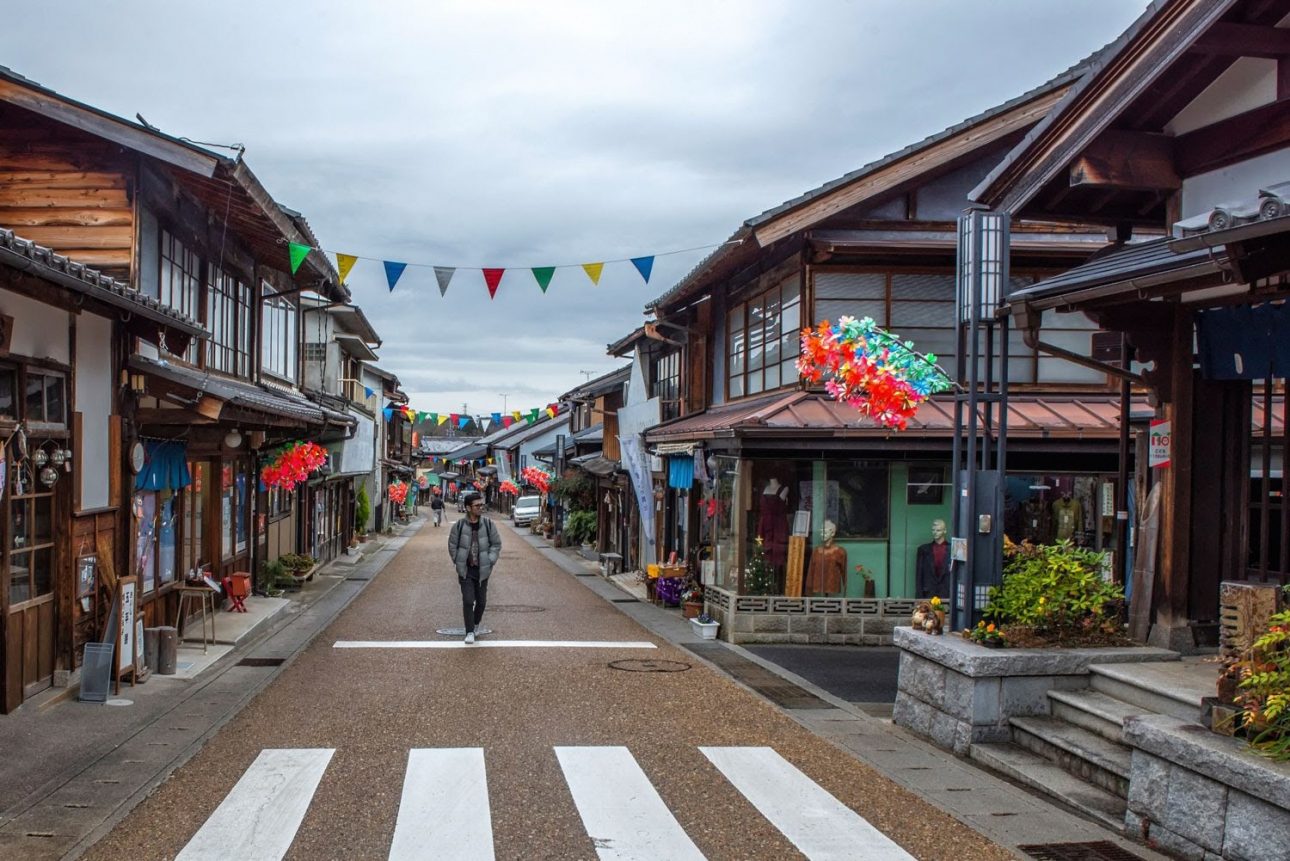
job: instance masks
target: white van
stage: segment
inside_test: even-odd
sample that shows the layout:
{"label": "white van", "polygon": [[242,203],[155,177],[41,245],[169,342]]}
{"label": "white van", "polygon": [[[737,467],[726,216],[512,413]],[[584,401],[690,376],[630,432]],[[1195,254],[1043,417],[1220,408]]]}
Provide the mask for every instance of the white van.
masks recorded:
{"label": "white van", "polygon": [[519,526],[529,525],[534,521],[540,519],[542,510],[541,497],[537,495],[520,496],[516,501],[512,513],[511,518],[514,525]]}

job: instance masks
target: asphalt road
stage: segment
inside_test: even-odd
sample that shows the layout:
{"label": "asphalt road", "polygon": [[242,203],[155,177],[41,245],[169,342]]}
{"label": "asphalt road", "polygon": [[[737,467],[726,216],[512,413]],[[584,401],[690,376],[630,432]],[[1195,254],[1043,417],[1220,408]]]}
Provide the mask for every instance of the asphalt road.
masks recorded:
{"label": "asphalt road", "polygon": [[[435,634],[435,629],[461,625],[459,593],[446,551],[447,528],[427,524],[340,617],[209,743],[83,857],[91,859],[231,858],[354,859],[441,857],[527,859],[693,858],[736,859],[844,858],[1003,859],[1011,855],[785,717],[779,710],[640,626],[548,561],[499,521],[505,548],[492,580],[484,625],[495,631],[471,648]],[[650,644],[656,648],[501,645],[517,641]],[[616,661],[645,661],[647,670],[689,665],[680,672],[631,672],[610,666]],[[450,644],[447,648],[385,647],[390,642]]]}

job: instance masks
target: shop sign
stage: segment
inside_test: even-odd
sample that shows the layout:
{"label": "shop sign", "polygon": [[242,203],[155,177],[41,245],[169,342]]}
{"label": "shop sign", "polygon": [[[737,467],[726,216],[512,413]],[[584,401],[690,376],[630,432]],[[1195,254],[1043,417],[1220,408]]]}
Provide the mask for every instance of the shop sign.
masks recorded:
{"label": "shop sign", "polygon": [[1171,458],[1171,420],[1152,420],[1150,426],[1149,449],[1149,467],[1169,468]]}

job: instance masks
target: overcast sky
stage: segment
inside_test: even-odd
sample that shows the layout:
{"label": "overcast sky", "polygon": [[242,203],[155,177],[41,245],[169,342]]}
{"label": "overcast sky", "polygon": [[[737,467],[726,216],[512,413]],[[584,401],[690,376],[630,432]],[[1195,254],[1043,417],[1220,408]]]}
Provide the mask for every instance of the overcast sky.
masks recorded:
{"label": "overcast sky", "polygon": [[[432,270],[411,265],[390,294],[380,262],[361,261],[349,278],[355,297],[383,338],[380,364],[399,376],[418,410],[490,412],[539,406],[616,363],[604,348],[642,323],[642,306],[677,282],[707,251],[659,257],[648,285],[629,263],[609,263],[597,288],[576,265],[720,244],[747,218],[1037,85],[1116,37],[1145,7],[1143,0],[705,0],[490,2],[486,0],[380,2],[46,2],[7,18],[0,36],[0,63],[70,97],[197,141],[245,144],[248,164],[278,201],[305,213],[325,249],[411,263],[462,267],[441,299]],[[543,296],[528,267],[564,264]],[[493,302],[477,267],[508,268]]]}

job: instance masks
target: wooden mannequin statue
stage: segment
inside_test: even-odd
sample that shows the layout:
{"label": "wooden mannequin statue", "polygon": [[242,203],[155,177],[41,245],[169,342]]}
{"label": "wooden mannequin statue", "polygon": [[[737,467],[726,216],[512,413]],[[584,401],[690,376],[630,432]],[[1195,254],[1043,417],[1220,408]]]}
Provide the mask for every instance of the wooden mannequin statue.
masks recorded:
{"label": "wooden mannequin statue", "polygon": [[826,520],[823,525],[821,543],[813,548],[808,568],[805,587],[808,594],[832,595],[845,593],[847,554],[845,549],[835,544],[836,526],[832,521]]}

